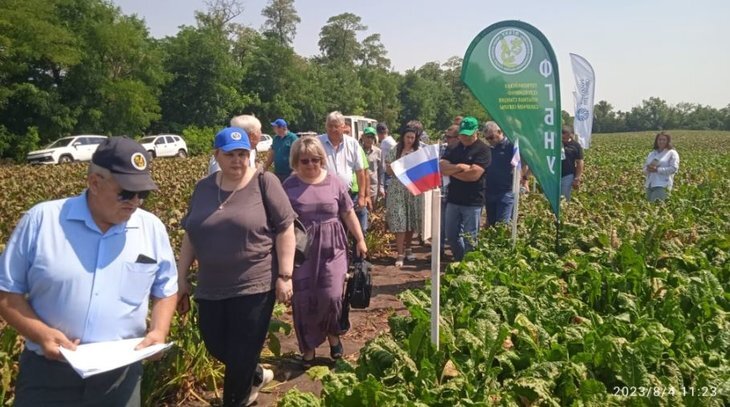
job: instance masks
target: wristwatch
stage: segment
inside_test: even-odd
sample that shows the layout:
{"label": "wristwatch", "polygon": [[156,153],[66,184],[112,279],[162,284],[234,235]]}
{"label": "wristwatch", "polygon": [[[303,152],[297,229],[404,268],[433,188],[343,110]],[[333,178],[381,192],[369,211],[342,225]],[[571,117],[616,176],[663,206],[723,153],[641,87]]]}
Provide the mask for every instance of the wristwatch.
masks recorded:
{"label": "wristwatch", "polygon": [[278,275],[278,278],[284,280],[282,281],[287,281],[291,280],[292,276],[293,275],[280,275],[282,274]]}

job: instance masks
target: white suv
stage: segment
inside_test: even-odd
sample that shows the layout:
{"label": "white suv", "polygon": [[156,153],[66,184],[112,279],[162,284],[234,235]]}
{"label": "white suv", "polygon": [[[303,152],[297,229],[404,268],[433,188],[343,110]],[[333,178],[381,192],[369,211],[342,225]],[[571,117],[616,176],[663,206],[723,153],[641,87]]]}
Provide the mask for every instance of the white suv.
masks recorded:
{"label": "white suv", "polygon": [[27,161],[32,164],[54,164],[69,163],[75,161],[89,161],[97,148],[108,137],[99,135],[76,135],[78,136],[65,137],[57,140],[44,148],[44,149],[32,151],[27,155]]}
{"label": "white suv", "polygon": [[150,153],[153,158],[158,157],[173,157],[175,156],[183,158],[187,157],[188,153],[186,142],[179,135],[163,134],[164,135],[148,136],[141,138],[138,142]]}

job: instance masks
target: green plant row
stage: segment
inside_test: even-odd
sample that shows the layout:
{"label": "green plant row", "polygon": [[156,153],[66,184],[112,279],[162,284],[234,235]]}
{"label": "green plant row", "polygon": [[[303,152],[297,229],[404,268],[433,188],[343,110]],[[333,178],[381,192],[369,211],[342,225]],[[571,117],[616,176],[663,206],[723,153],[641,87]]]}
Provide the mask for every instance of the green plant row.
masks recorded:
{"label": "green plant row", "polygon": [[356,366],[341,362],[334,371],[321,374],[323,388],[320,400],[294,390],[285,395],[279,406],[486,406],[497,405],[542,406],[722,406],[730,404],[730,154],[730,137],[727,133],[685,132],[674,135],[682,162],[670,200],[656,205],[645,202],[641,166],[654,138],[648,133],[598,137],[586,160],[585,190],[576,192],[573,202],[563,205],[563,223],[557,252],[555,242],[555,226],[544,198],[530,194],[522,206],[518,245],[513,252],[507,226],[489,230],[481,234],[477,250],[449,269],[442,279],[439,351],[430,342],[430,287],[400,294],[410,315],[390,317],[390,331],[369,342],[361,351]]}

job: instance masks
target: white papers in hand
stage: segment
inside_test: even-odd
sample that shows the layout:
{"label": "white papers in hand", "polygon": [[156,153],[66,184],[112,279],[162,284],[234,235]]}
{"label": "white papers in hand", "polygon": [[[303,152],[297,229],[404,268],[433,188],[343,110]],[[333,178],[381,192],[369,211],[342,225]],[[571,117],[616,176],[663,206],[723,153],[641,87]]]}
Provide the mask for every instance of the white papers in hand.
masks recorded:
{"label": "white papers in hand", "polygon": [[61,347],[60,351],[64,357],[71,365],[74,370],[83,378],[110,371],[131,364],[149,357],[157,353],[165,350],[172,346],[172,343],[160,344],[153,345],[139,350],[133,350],[144,338],[133,338],[124,340],[93,343],[78,345],[75,351],[69,350]]}

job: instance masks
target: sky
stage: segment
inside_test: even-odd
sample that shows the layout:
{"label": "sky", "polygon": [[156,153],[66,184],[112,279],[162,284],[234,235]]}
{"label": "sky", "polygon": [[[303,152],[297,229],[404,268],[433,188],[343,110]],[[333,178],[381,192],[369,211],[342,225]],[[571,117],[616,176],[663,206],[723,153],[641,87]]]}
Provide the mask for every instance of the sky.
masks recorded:
{"label": "sky", "polygon": [[[649,97],[659,97],[671,105],[681,102],[697,103],[719,108],[730,105],[730,0],[667,1],[653,0],[556,0],[552,1],[530,0],[493,1],[488,0],[296,0],[294,5],[301,19],[293,45],[297,54],[308,57],[319,54],[319,33],[329,17],[348,12],[358,15],[369,29],[360,34],[360,40],[373,33],[379,33],[395,70],[401,72],[434,61],[442,63],[454,56],[463,57],[473,38],[491,24],[504,20],[521,20],[538,28],[549,40],[558,58],[561,87],[562,110],[572,111],[574,81],[568,53],[579,54],[592,64],[596,77],[595,102],[606,100],[617,110],[627,111]],[[206,9],[205,0],[111,0],[126,14],[135,14],[144,19],[152,37],[175,36],[180,25],[195,25],[194,11]],[[235,21],[259,30],[265,21],[260,12],[270,0],[241,0],[245,11]]]}

